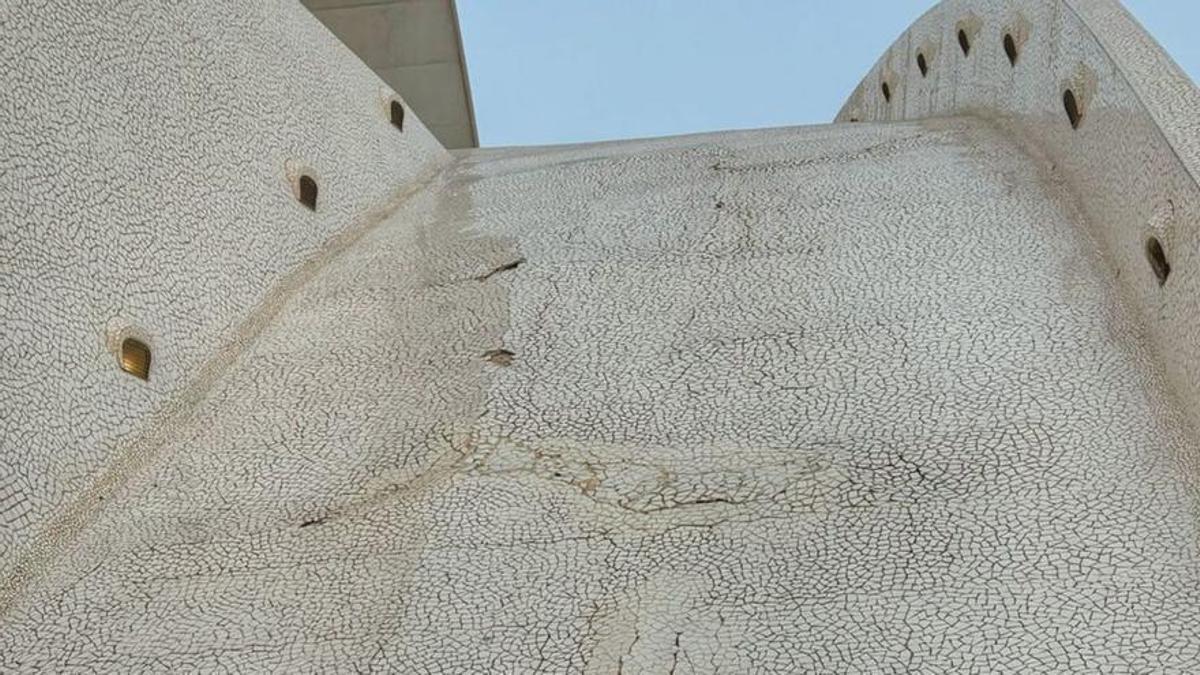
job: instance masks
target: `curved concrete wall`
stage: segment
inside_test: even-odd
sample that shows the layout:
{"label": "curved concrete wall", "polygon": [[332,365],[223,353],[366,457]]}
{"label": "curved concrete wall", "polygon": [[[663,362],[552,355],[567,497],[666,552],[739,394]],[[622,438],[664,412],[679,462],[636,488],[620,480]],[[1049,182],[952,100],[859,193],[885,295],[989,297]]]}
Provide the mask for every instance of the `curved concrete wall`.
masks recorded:
{"label": "curved concrete wall", "polygon": [[[413,114],[400,132],[386,115],[392,92],[311,15],[292,0],[181,3],[51,2],[28,12],[13,3],[0,10],[0,111],[0,437],[0,588],[17,582],[36,555],[29,542],[51,540],[140,461],[139,456],[171,433],[174,418],[226,367],[327,247],[336,247],[418,185],[449,157]],[[142,336],[154,349],[149,382],[120,372],[114,350],[124,335]],[[292,181],[305,169],[317,175],[320,191],[315,212],[296,202]]]}
{"label": "curved concrete wall", "polygon": [[[1096,28],[1097,17],[1121,23],[1117,7],[953,2],[927,18],[931,68],[962,69],[937,85],[901,70],[913,52],[896,47],[845,114],[865,120],[910,115],[920,121],[753,131],[548,149],[465,152],[425,182],[446,157],[417,126],[400,135],[385,122],[380,86],[291,4],[211,8],[143,8],[103,25],[57,5],[2,40],[16,94],[4,173],[5,319],[4,459],[10,566],[0,588],[0,670],[534,672],[1200,672],[1200,563],[1194,434],[1160,373],[1181,380],[1149,346],[1144,323],[1167,349],[1187,350],[1187,334],[1166,332],[1190,279],[1183,238],[1191,166],[1163,111],[1133,85],[1131,58],[1094,37],[1102,32],[1136,53],[1136,26]],[[149,384],[119,373],[109,345],[127,331],[148,338],[157,350]],[[1176,270],[1160,289],[1131,218],[1149,212]],[[316,213],[295,204],[288,178],[313,166],[323,187]],[[1084,103],[1079,130],[1062,121],[1063,77]],[[1005,22],[1016,25],[1023,50],[1014,69],[1001,49]],[[88,72],[54,70],[71,44]],[[960,21],[976,48],[953,61]],[[890,78],[887,106],[872,99],[880,72]],[[1155,212],[1154,195],[1181,201]]]}
{"label": "curved concrete wall", "polygon": [[[1118,2],[1111,0],[946,0],[918,20],[885,53],[853,93],[837,117],[838,122],[906,120],[968,114],[994,120],[1042,160],[1046,180],[1064,183],[1073,193],[1126,296],[1141,317],[1162,364],[1164,374],[1196,428],[1200,428],[1200,284],[1196,258],[1200,249],[1200,190],[1196,184],[1200,169],[1200,91]],[[1161,286],[1147,250],[1151,237],[1159,241],[1171,271]],[[1071,90],[1079,119],[1074,127],[1066,110],[1065,92]],[[1005,36],[1011,36],[1016,58],[1010,61]],[[970,50],[962,49],[959,32],[965,34]],[[917,55],[923,55],[927,72],[922,74]]]}

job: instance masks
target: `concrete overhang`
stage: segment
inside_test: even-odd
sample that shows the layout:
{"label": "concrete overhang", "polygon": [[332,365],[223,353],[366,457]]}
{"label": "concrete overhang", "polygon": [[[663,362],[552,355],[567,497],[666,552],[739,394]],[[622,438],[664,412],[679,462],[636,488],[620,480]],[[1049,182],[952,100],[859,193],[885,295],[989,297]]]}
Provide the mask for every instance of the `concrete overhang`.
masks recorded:
{"label": "concrete overhang", "polygon": [[478,147],[478,139],[455,2],[451,0],[301,0],[307,8],[382,79],[403,97],[424,124],[445,147],[452,149]]}

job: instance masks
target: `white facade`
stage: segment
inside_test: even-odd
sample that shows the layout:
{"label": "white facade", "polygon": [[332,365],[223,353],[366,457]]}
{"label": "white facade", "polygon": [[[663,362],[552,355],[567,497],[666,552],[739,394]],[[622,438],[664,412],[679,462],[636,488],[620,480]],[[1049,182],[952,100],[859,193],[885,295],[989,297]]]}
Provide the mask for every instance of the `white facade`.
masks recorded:
{"label": "white facade", "polygon": [[[412,114],[401,132],[388,121],[394,94],[296,2],[113,6],[97,13],[59,2],[0,21],[6,114],[0,167],[0,359],[0,671],[387,670],[414,672],[1196,672],[1200,667],[1200,535],[1197,531],[1195,276],[1196,90],[1117,4],[1104,0],[949,0],[916,23],[870,72],[833,125],[550,148],[476,150],[451,157]],[[121,372],[116,353],[127,336],[153,348],[148,381]],[[301,175],[320,186],[315,211],[298,202]]]}

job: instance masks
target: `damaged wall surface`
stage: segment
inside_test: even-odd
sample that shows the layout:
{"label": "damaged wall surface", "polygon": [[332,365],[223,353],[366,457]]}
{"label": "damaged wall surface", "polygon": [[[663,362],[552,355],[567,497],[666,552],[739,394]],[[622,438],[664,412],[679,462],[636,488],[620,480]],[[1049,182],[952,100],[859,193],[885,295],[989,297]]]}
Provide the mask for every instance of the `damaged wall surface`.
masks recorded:
{"label": "damaged wall surface", "polygon": [[[397,670],[407,672],[1195,672],[1200,665],[1200,532],[1197,528],[1195,301],[1195,87],[1155,61],[1162,54],[1115,2],[948,0],[914,25],[864,79],[835,124],[560,147],[475,150],[449,155],[412,114],[401,131],[388,122],[392,103],[407,105],[295,2],[196,4],[113,19],[179,38],[145,42],[57,4],[5,21],[0,74],[23,108],[1,132],[9,152],[0,157],[0,320],[5,334],[0,412],[0,670]],[[63,43],[97,41],[129,77],[179,85],[141,98],[90,83],[102,73],[59,70],[34,38],[54,24]],[[154,349],[148,381],[121,372],[113,344],[140,335]],[[187,45],[225,44],[217,63],[243,75],[237,88],[212,95],[223,75]],[[90,114],[51,124],[58,100],[91,100]],[[300,203],[297,178],[308,174],[321,186],[315,210]],[[313,76],[280,87],[286,64],[307,58]],[[1078,92],[1079,116],[1064,110],[1064,89]],[[1019,34],[1018,59],[1009,58],[1005,37]],[[1158,241],[1166,275],[1145,242]]]}

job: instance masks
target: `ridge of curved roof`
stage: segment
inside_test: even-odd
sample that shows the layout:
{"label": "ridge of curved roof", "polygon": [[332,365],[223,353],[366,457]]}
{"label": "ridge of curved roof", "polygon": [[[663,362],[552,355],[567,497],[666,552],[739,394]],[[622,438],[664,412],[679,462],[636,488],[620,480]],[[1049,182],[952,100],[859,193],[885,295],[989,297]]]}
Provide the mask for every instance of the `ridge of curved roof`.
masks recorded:
{"label": "ridge of curved roof", "polygon": [[[1200,428],[1200,297],[1200,182],[1200,90],[1117,0],[945,0],[916,20],[883,54],[846,101],[836,119],[840,122],[919,120],[952,115],[971,115],[987,119],[1008,131],[1043,161],[1049,178],[1067,186],[1079,204],[1129,303],[1134,307],[1160,357],[1163,372],[1188,411],[1193,427]],[[1147,246],[1160,245],[1172,269],[1170,280],[1160,286],[1147,259]],[[1010,63],[1004,38],[1009,35],[1018,55]],[[916,54],[926,55],[927,73],[921,74]],[[1066,111],[1068,91],[1078,120]],[[961,46],[960,31],[970,48]]]}

